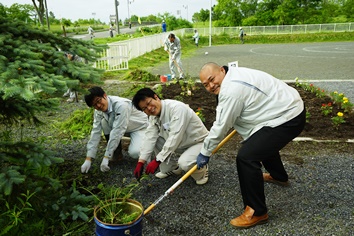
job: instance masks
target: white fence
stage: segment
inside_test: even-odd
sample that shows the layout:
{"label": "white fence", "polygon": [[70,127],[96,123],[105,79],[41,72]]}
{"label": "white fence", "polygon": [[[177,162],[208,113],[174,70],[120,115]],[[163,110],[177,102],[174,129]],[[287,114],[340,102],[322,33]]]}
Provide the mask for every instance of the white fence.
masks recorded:
{"label": "white fence", "polygon": [[[244,32],[248,35],[259,35],[282,34],[292,34],[307,33],[330,32],[350,32],[354,31],[354,23],[335,23],[331,24],[318,24],[296,25],[285,25],[263,26],[242,26]],[[238,35],[239,31],[239,27],[213,27],[211,30],[213,35],[227,34],[233,36]],[[198,28],[198,32],[200,36],[209,36],[210,29],[207,27],[203,28]],[[184,29],[181,33],[182,37],[186,34],[193,34],[193,29]]]}
{"label": "white fence", "polygon": [[109,45],[109,48],[104,51],[101,54],[101,58],[94,63],[94,67],[108,71],[117,70],[124,70],[129,69],[128,61],[129,59],[129,49],[127,44],[121,44],[117,45]]}
{"label": "white fence", "polygon": [[[154,35],[128,40],[108,44],[109,48],[107,50],[96,64],[96,67],[107,70],[123,70],[129,68],[128,63],[129,60],[135,58],[159,48],[163,46],[164,41],[169,33],[163,33]],[[333,24],[319,24],[297,25],[287,25],[265,26],[243,26],[244,32],[248,35],[258,35],[281,34],[294,34],[305,33],[328,32],[349,32],[354,31],[354,23],[335,23]],[[239,32],[239,27],[213,27],[210,34],[214,35],[227,34],[231,36],[237,36]],[[186,28],[178,30],[172,32],[182,37],[186,35],[194,35],[194,28]],[[200,36],[209,36],[210,29],[206,27],[197,29]]]}

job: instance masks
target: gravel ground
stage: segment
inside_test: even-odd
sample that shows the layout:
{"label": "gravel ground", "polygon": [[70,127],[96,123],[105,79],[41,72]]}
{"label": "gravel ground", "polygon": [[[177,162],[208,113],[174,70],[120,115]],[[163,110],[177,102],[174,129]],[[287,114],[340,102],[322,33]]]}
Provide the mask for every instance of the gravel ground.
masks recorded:
{"label": "gravel ground", "polygon": [[[233,141],[229,141],[229,145],[217,153],[210,162],[209,181],[206,185],[198,186],[190,177],[178,187],[174,192],[163,199],[143,220],[143,235],[149,236],[184,235],[336,235],[353,235],[354,223],[354,165],[353,144],[337,144],[336,148],[329,144],[319,146],[315,143],[303,143],[292,142],[289,146],[301,147],[306,151],[294,154],[286,147],[281,153],[290,178],[290,186],[285,188],[265,182],[265,192],[267,201],[269,220],[267,224],[257,226],[253,228],[240,230],[232,227],[228,221],[242,213],[242,204],[235,162],[235,154],[232,149]],[[150,178],[141,182],[141,188],[134,193],[134,198],[146,208],[162,195],[182,176],[173,176],[160,180],[151,175]],[[129,182],[135,179],[131,177],[136,161],[125,156],[123,162],[111,166],[111,171],[107,176],[107,183],[119,183],[124,179]],[[95,161],[91,175],[98,171],[100,160]],[[333,151],[324,151],[326,145]]]}
{"label": "gravel ground", "polygon": [[[282,157],[291,182],[290,187],[281,187],[266,183],[265,188],[269,218],[269,223],[244,230],[234,228],[228,223],[231,219],[240,215],[243,210],[236,168],[235,156],[239,144],[237,139],[232,139],[210,160],[209,182],[203,186],[197,186],[191,178],[182,183],[172,194],[164,198],[143,220],[143,235],[150,236],[183,235],[315,235],[353,235],[354,221],[354,145],[350,143],[340,143],[292,142],[282,152]],[[101,158],[95,159],[87,178],[94,178],[99,182],[110,184],[120,184],[124,181],[128,182],[136,180],[131,176],[137,161],[128,157],[125,151],[124,161],[116,164],[110,164],[112,170],[108,173],[102,174],[99,169]],[[160,180],[151,175],[148,180],[142,181],[140,189],[134,193],[134,198],[147,208],[178,180],[180,176],[173,176]],[[76,160],[78,176],[86,151],[87,138],[68,144],[64,142],[55,143],[55,148],[63,158]],[[63,102],[64,109],[60,111],[61,116],[65,116],[78,109],[86,106],[82,103],[67,104]],[[103,156],[103,145],[97,157]],[[124,151],[129,141],[124,141]],[[53,114],[53,118],[57,119],[58,114]]]}

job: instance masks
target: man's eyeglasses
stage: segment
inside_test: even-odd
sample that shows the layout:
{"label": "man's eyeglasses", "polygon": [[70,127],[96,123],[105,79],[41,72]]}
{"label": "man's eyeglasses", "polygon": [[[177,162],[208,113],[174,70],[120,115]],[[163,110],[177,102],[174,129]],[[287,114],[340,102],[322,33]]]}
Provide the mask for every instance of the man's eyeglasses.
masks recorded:
{"label": "man's eyeglasses", "polygon": [[92,104],[92,107],[96,108],[99,103],[101,103],[102,99],[102,97],[98,97]]}
{"label": "man's eyeglasses", "polygon": [[153,99],[151,97],[150,101],[148,101],[145,107],[144,107],[140,109],[144,112],[150,104]]}

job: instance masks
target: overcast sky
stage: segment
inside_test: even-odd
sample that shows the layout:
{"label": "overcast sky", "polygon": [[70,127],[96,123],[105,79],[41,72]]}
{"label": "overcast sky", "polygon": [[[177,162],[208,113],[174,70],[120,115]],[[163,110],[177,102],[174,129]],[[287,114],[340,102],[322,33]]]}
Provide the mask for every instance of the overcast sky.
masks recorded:
{"label": "overcast sky", "polygon": [[[190,22],[193,14],[200,11],[202,9],[210,9],[211,3],[216,5],[216,0],[119,0],[118,15],[120,19],[125,20],[128,16],[128,1],[130,2],[129,7],[129,14],[131,15],[144,16],[162,14],[167,12],[177,17],[187,18],[187,14]],[[65,18],[73,20],[94,18],[99,19],[103,22],[109,23],[109,15],[115,15],[114,0],[47,0],[48,10],[54,13],[56,19]],[[24,4],[32,4],[32,0],[1,0],[2,4],[8,7],[15,3]],[[180,11],[180,15],[176,15],[178,10]]]}

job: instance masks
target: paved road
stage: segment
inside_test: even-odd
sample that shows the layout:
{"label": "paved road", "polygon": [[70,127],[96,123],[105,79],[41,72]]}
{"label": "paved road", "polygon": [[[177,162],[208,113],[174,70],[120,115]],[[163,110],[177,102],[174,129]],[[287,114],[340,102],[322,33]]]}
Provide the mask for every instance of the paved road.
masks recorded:
{"label": "paved road", "polygon": [[[139,27],[132,27],[130,30],[128,27],[124,27],[119,29],[121,35],[122,34],[131,34],[135,32]],[[110,37],[109,31],[108,29],[105,31],[98,31],[94,34],[96,38],[105,38]],[[72,37],[74,38],[86,40],[90,40],[90,35],[88,34],[84,34],[82,35],[76,35]],[[116,35],[116,31],[114,31],[114,35]]]}
{"label": "paved road", "polygon": [[[200,69],[203,64],[209,62],[215,62],[221,65],[227,65],[228,62],[235,61],[239,61],[239,66],[252,68],[262,70],[267,72],[282,80],[293,80],[297,77],[300,79],[309,81],[326,90],[342,92],[349,97],[351,101],[354,101],[354,42],[332,42],[330,43],[309,43],[287,44],[247,44],[225,45],[199,48],[193,56],[187,58],[182,56],[183,68],[186,74],[193,77],[197,77]],[[148,69],[152,74],[169,74],[168,63],[163,63],[153,68]],[[204,52],[208,52],[207,56]]]}

